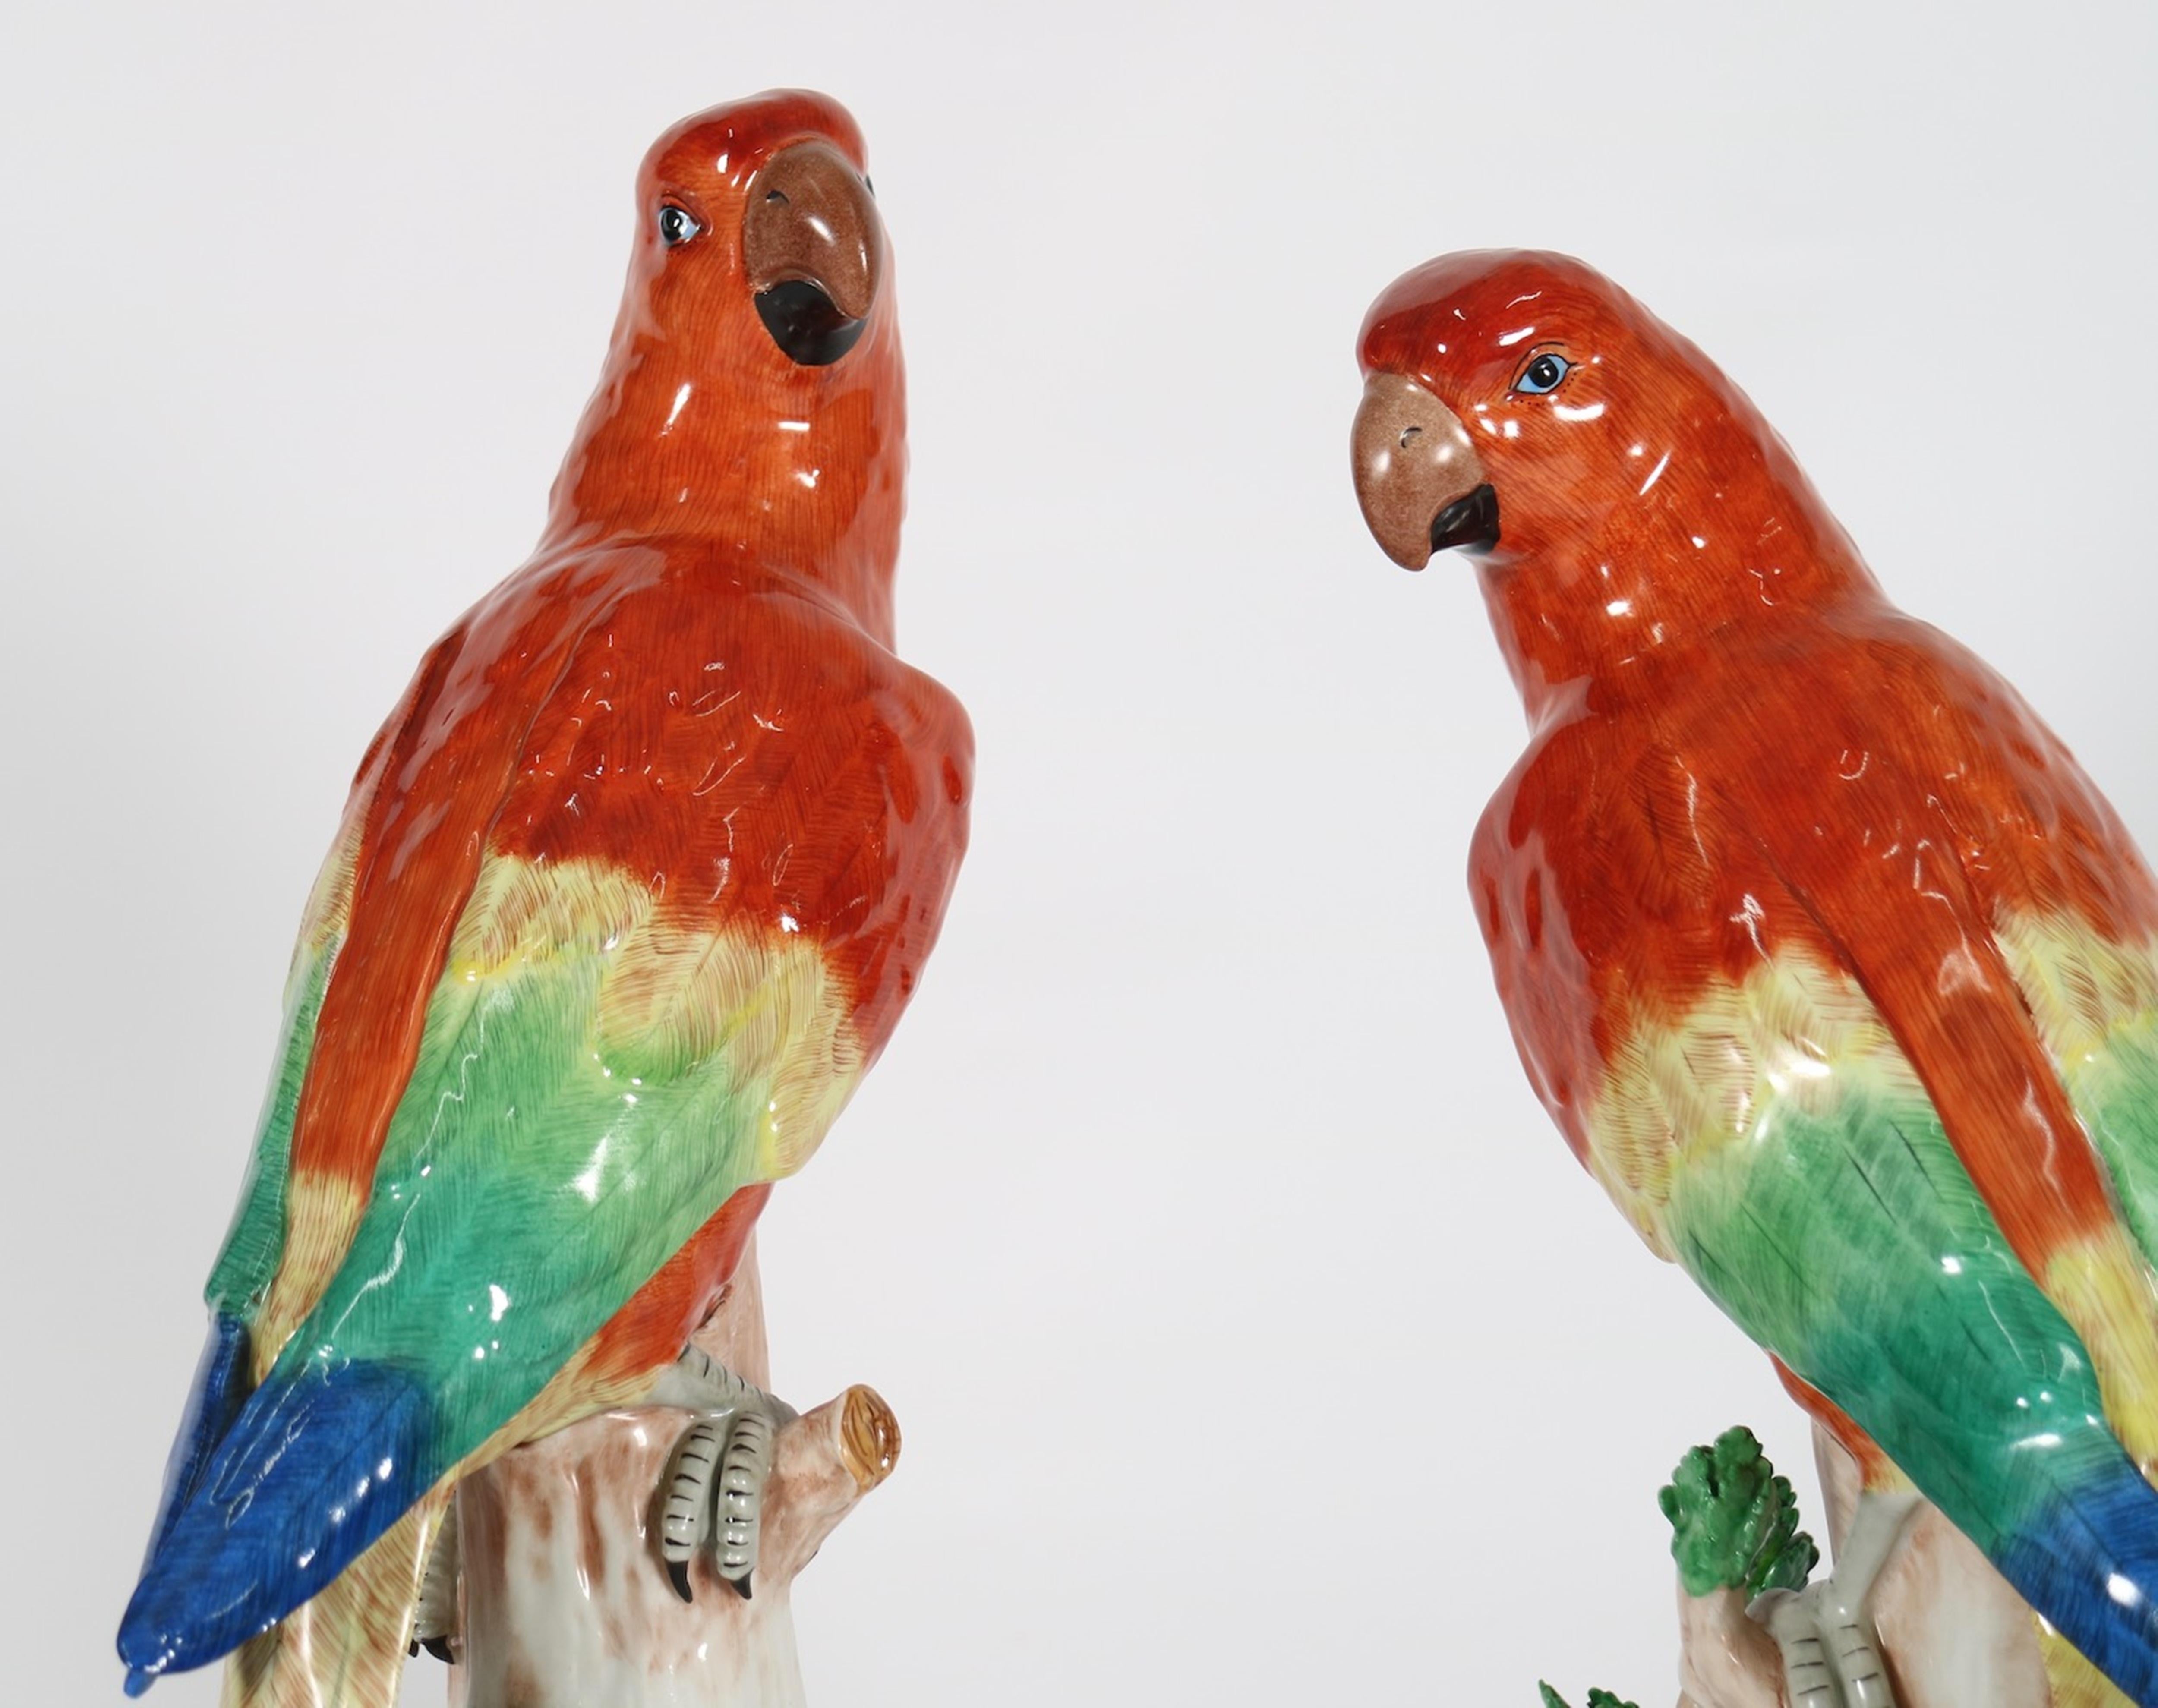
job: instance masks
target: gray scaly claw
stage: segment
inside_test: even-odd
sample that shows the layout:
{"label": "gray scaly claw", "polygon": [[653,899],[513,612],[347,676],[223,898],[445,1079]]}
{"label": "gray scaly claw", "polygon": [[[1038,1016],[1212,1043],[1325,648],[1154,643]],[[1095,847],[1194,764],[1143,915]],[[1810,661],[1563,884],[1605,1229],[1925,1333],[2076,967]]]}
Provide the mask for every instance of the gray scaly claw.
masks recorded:
{"label": "gray scaly claw", "polygon": [[653,1401],[702,1412],[679,1438],[670,1463],[661,1528],[661,1555],[672,1585],[685,1603],[693,1599],[689,1561],[699,1545],[712,1546],[717,1574],[747,1601],[756,1561],[765,1487],[771,1473],[777,1431],[797,1415],[791,1408],[746,1381],[693,1346],[655,1383]]}
{"label": "gray scaly claw", "polygon": [[1794,1708],[1896,1708],[1896,1697],[1878,1652],[1867,1604],[1873,1586],[1901,1537],[1902,1528],[1918,1503],[1913,1494],[1865,1492],[1859,1496],[1852,1525],[1833,1574],[1796,1592],[1775,1591],[1754,1603],[1754,1612],[1777,1639],[1785,1663],[1785,1696]]}

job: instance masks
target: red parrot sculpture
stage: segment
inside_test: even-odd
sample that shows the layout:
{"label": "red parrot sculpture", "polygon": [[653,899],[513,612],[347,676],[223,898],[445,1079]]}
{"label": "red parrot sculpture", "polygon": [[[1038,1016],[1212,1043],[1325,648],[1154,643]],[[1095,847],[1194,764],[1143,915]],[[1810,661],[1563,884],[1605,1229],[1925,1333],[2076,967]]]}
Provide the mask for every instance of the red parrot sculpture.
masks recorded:
{"label": "red parrot sculpture", "polygon": [[283,1044],[236,1218],[206,1289],[214,1324],[120,1648],[131,1691],[236,1649],[245,1700],[348,1701],[400,1660],[430,1537],[460,1474],[599,1409],[659,1398],[711,1414],[670,1489],[666,1564],[686,1597],[693,1549],[712,1542],[718,1461],[747,1480],[715,1567],[743,1595],[753,1582],[756,1500],[783,1406],[684,1351],[736,1264],[772,1182],[802,1166],[889,1037],[936,939],[966,839],[972,736],[959,704],[892,653],[892,580],[903,502],[905,396],[885,243],[854,121],[823,96],[780,91],[698,114],[659,138],[638,176],[637,242],[606,368],[567,456],[535,555],[438,641],[361,764],[340,832],[305,916],[288,989]]}
{"label": "red parrot sculpture", "polygon": [[[1655,1251],[1677,1262],[1777,1361],[1794,1393],[1857,1458],[1875,1494],[1915,1484],[1979,1545],[2030,1603],[2136,1701],[2158,1701],[2158,885],[2104,799],[2011,687],[1955,642],[1894,607],[1768,423],[1703,354],[1592,269],[1560,255],[1486,251],[1438,258],[1397,280],[1366,317],[1353,460],[1366,521],[1391,557],[1413,569],[1448,548],[1468,552],[1529,715],[1531,742],[1477,828],[1469,881],[1528,1077],[1572,1147]],[[2081,1664],[2045,1633],[2057,1685]]]}

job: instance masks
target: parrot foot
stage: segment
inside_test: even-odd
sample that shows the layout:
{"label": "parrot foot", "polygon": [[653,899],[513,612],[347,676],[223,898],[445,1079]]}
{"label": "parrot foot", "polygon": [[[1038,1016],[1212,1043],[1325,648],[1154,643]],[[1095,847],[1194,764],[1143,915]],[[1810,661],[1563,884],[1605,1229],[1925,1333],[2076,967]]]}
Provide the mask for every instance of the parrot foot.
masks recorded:
{"label": "parrot foot", "polygon": [[712,1546],[717,1575],[745,1599],[751,1598],[766,1484],[771,1474],[777,1433],[798,1415],[791,1407],[747,1382],[693,1346],[655,1382],[652,1402],[703,1413],[680,1437],[669,1461],[660,1536],[662,1559],[677,1594],[686,1602],[692,1600],[689,1562],[700,1545]]}
{"label": "parrot foot", "polygon": [[427,1568],[419,1580],[419,1605],[412,1614],[412,1641],[405,1644],[405,1654],[418,1654],[422,1649],[447,1667],[454,1662],[449,1649],[449,1637],[457,1627],[457,1496],[454,1494],[442,1509],[442,1525],[434,1535],[434,1545],[427,1552]]}
{"label": "parrot foot", "polygon": [[1758,1599],[1752,1611],[1776,1638],[1784,1658],[1786,1696],[1791,1708],[1896,1708],[1896,1698],[1880,1656],[1866,1602],[1919,1498],[1909,1493],[1861,1493],[1852,1525],[1833,1574],[1797,1592],[1775,1591]]}
{"label": "parrot foot", "polygon": [[447,1505],[423,1576],[408,1654],[415,1656],[422,1649],[447,1664],[453,1662],[451,1638],[457,1623],[459,1562],[456,1502],[453,1496]]}

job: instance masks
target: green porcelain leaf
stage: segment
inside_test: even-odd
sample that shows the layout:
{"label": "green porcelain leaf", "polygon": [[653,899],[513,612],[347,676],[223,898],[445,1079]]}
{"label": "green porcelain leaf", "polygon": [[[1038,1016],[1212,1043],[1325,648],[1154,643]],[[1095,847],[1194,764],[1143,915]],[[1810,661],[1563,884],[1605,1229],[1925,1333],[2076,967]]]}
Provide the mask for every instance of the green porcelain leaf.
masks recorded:
{"label": "green porcelain leaf", "polygon": [[1820,1555],[1811,1538],[1798,1528],[1797,1504],[1789,1479],[1777,1474],[1752,1432],[1741,1425],[1727,1431],[1710,1447],[1695,1447],[1683,1458],[1659,1495],[1659,1505],[1673,1526],[1672,1553],[1687,1594],[1701,1597],[1721,1588],[1741,1589],[1749,1599],[1771,1589],[1797,1589],[1804,1584]]}

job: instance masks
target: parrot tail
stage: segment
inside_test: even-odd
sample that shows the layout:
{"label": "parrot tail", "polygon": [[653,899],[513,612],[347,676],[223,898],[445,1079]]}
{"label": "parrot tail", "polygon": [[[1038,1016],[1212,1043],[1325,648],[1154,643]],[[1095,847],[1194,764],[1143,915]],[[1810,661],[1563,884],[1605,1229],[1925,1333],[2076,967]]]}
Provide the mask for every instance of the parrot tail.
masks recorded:
{"label": "parrot tail", "polygon": [[2049,1491],[2041,1504],[1993,1551],[1994,1562],[2020,1593],[2123,1690],[2145,1708],[2158,1705],[2158,1495],[2124,1453],[2116,1448],[2110,1459],[2067,1489]]}
{"label": "parrot tail", "polygon": [[216,1310],[168,1463],[163,1492],[142,1566],[146,1573],[168,1537],[179,1514],[192,1497],[210,1457],[226,1434],[245,1401],[250,1339],[245,1324],[222,1311]]}
{"label": "parrot tail", "polygon": [[290,1374],[275,1372],[246,1402],[166,1520],[121,1626],[117,1644],[130,1695],[140,1695],[158,1676],[212,1662],[312,1598],[430,1490],[441,1468],[431,1464],[428,1396],[416,1378],[390,1365],[359,1360],[331,1366],[311,1360]]}
{"label": "parrot tail", "polygon": [[445,1487],[417,1504],[315,1597],[294,1609],[269,1630],[247,1640],[227,1659],[224,1708],[396,1708],[425,1558],[451,1498]]}

